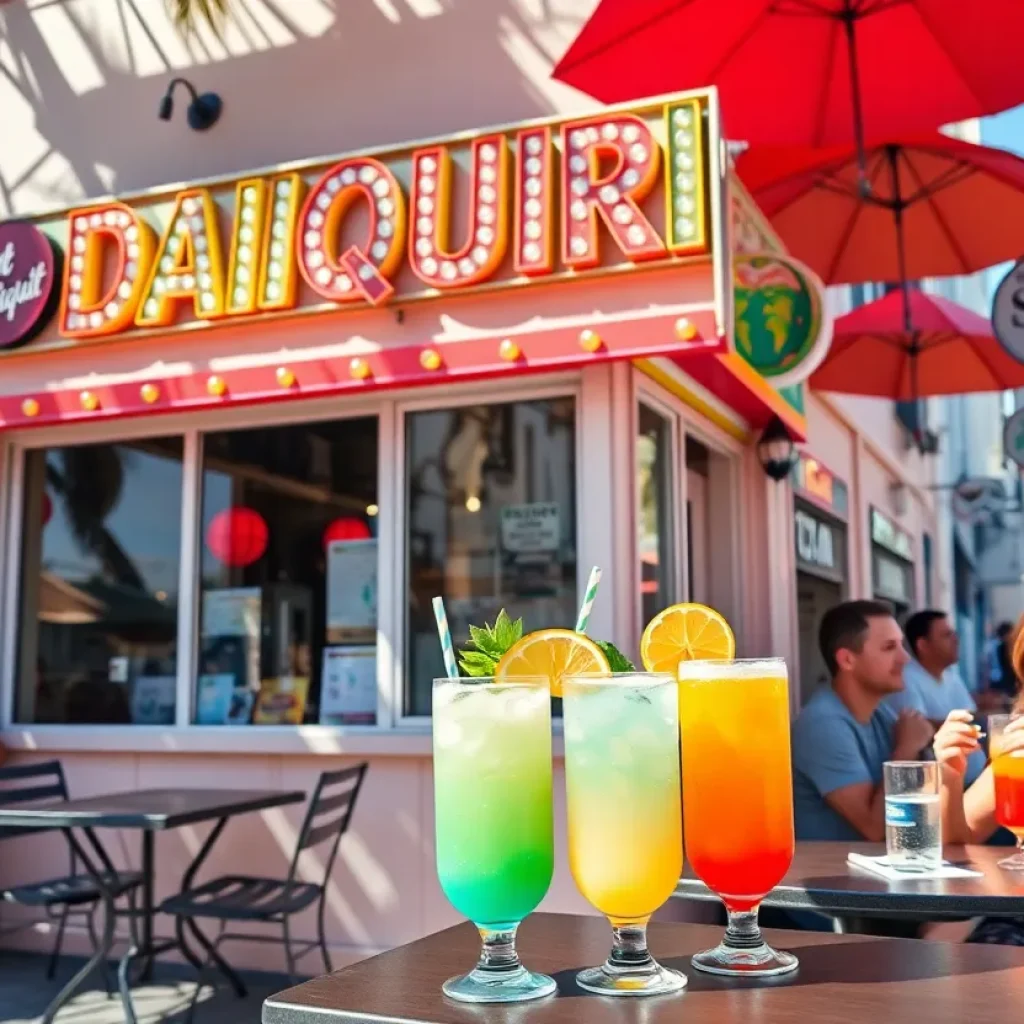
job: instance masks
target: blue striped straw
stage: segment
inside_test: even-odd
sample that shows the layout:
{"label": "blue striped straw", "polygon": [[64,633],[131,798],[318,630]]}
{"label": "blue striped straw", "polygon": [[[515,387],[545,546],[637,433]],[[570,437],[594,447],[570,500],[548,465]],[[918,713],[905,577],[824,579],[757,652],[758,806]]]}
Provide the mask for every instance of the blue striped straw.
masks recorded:
{"label": "blue striped straw", "polygon": [[449,678],[456,679],[460,677],[456,661],[453,645],[442,598],[438,596],[432,600],[446,672]]}
{"label": "blue striped straw", "polygon": [[585,634],[596,596],[597,590],[603,572],[595,565],[591,571],[582,605],[580,609],[576,625],[576,632]]}

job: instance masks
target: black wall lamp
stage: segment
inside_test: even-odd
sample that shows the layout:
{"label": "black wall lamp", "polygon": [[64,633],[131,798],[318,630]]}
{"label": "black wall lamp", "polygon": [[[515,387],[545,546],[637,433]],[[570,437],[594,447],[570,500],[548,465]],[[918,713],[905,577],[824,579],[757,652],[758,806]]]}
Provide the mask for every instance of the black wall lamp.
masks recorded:
{"label": "black wall lamp", "polygon": [[158,115],[161,120],[168,121],[172,118],[174,105],[173,94],[178,85],[183,86],[191,96],[191,101],[187,109],[187,122],[194,131],[206,131],[217,122],[222,112],[223,104],[218,94],[210,92],[199,95],[193,86],[186,78],[176,77],[169,84],[159,106]]}
{"label": "black wall lamp", "polygon": [[778,483],[789,475],[797,461],[798,455],[794,442],[785,426],[777,416],[765,428],[757,445],[759,460],[767,476]]}

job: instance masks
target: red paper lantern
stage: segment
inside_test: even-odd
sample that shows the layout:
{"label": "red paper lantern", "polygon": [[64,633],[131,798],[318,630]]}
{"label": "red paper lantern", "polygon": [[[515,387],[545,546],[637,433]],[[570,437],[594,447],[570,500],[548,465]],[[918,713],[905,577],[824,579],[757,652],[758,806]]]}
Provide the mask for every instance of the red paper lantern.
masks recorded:
{"label": "red paper lantern", "polygon": [[268,528],[264,519],[253,509],[242,506],[236,506],[217,513],[210,521],[206,534],[206,544],[211,553],[224,564],[233,567],[246,567],[259,559],[265,553],[268,541]]}
{"label": "red paper lantern", "polygon": [[370,539],[372,535],[370,530],[364,520],[356,517],[340,517],[329,524],[323,533],[323,545],[326,552],[331,541],[361,540]]}
{"label": "red paper lantern", "polygon": [[41,517],[42,526],[45,527],[51,519],[53,510],[52,502],[48,493],[44,491],[42,498]]}

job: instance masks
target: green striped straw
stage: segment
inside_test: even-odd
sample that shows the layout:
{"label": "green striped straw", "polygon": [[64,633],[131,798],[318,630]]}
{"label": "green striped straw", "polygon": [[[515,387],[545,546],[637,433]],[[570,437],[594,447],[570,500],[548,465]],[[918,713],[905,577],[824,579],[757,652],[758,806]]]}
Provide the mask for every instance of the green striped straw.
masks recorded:
{"label": "green striped straw", "polygon": [[432,600],[446,672],[449,678],[455,679],[459,678],[459,673],[450,632],[442,598],[438,596]]}
{"label": "green striped straw", "polygon": [[595,600],[602,573],[600,568],[594,566],[591,571],[583,602],[580,609],[575,629],[579,633],[585,633]]}

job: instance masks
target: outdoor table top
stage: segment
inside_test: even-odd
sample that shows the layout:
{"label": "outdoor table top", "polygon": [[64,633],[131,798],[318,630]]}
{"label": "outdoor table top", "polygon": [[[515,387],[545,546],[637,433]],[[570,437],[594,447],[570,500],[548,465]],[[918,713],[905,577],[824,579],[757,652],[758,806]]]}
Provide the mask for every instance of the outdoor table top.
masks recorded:
{"label": "outdoor table top", "polygon": [[66,801],[53,801],[29,806],[0,804],[0,827],[51,828],[85,827],[96,828],[127,828],[153,831],[173,829],[200,822],[231,817],[302,802],[306,796],[301,791],[211,789],[152,789],[104,795]]}
{"label": "outdoor table top", "polygon": [[[984,916],[1024,916],[1024,872],[1006,871],[996,863],[1014,852],[1011,847],[947,846],[943,854],[948,861],[983,873],[979,878],[927,880],[910,877],[893,882],[846,862],[850,851],[878,857],[886,852],[881,844],[835,842],[797,842],[793,864],[781,883],[765,899],[763,905],[796,910],[807,910],[842,916],[903,916],[933,919]],[[676,890],[676,897],[707,900],[718,898],[687,868]]]}
{"label": "outdoor table top", "polygon": [[443,981],[472,967],[479,953],[479,936],[472,924],[463,924],[272,996],[263,1004],[263,1024],[337,1024],[375,1020],[401,1024],[563,1024],[665,1024],[691,1021],[712,1024],[790,1024],[794,1021],[844,1022],[919,1020],[930,1023],[1005,1022],[1024,985],[1024,950],[1014,947],[973,945],[812,932],[765,932],[771,942],[794,951],[801,961],[798,971],[787,977],[759,982],[711,977],[690,968],[689,955],[718,943],[723,929],[705,925],[651,924],[649,934],[652,953],[665,965],[685,971],[690,982],[680,995],[638,999],[600,997],[583,992],[573,982],[577,970],[603,962],[610,947],[610,927],[603,918],[534,914],[523,923],[518,943],[525,965],[555,977],[559,994],[541,1001],[508,1005],[472,1006],[451,1002],[440,993]]}

